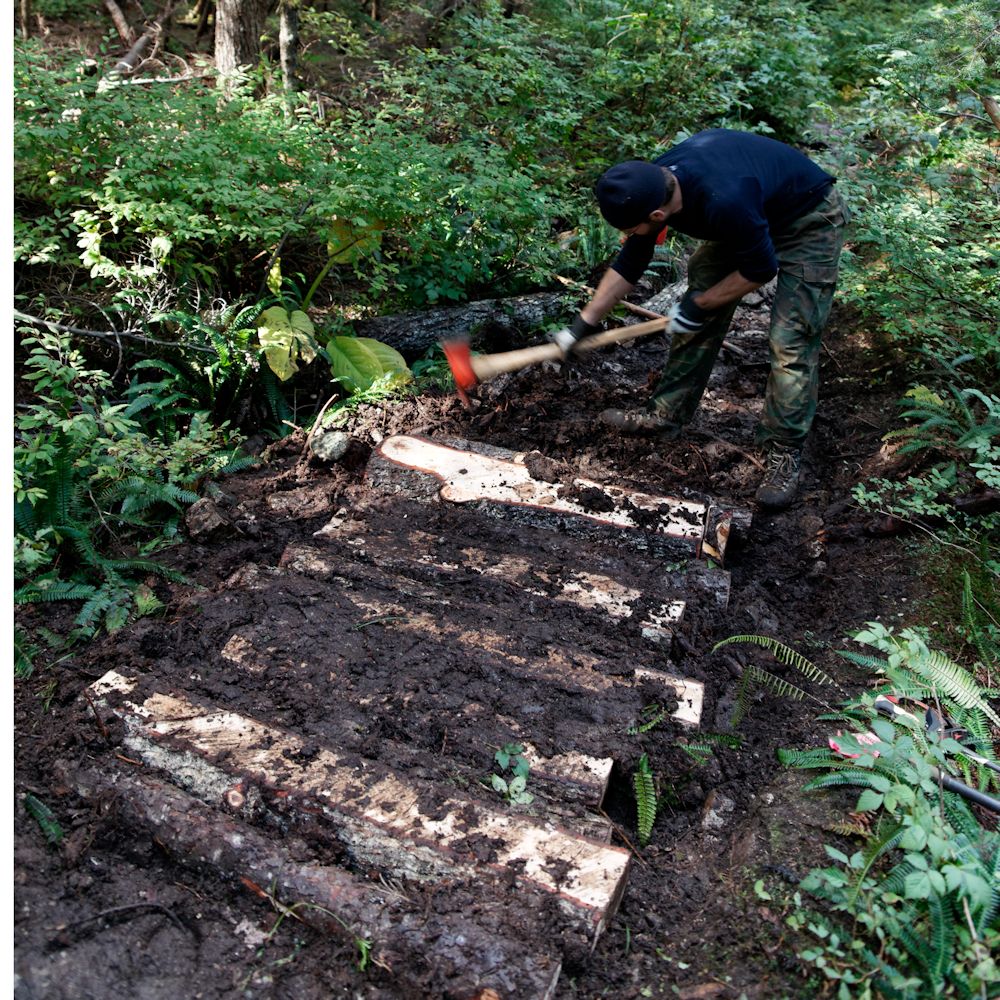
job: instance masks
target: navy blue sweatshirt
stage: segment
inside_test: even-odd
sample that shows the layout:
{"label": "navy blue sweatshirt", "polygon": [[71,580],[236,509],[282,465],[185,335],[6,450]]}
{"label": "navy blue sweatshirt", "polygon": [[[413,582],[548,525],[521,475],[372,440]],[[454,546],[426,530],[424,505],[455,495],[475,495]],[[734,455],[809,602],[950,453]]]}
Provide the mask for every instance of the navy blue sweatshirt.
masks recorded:
{"label": "navy blue sweatshirt", "polygon": [[[779,267],[771,238],[822,201],[835,179],[797,150],[773,139],[750,133],[716,129],[697,133],[653,161],[671,171],[678,179],[682,196],[682,210],[668,219],[667,226],[699,239],[724,243],[732,250],[738,272],[749,281],[763,283],[773,278]],[[632,235],[626,240],[612,268],[634,285],[652,260],[657,233],[642,236]]]}

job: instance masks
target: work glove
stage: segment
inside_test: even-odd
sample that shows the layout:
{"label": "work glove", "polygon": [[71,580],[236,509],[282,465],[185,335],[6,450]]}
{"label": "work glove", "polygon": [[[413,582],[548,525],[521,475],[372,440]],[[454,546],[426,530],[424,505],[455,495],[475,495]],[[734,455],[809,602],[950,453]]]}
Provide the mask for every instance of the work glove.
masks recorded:
{"label": "work glove", "polygon": [[690,336],[701,331],[712,315],[710,311],[703,309],[694,302],[694,292],[689,289],[681,300],[675,304],[668,313],[668,324],[666,328],[667,332],[672,335],[676,334]]}
{"label": "work glove", "polygon": [[582,314],[576,314],[570,326],[551,331],[547,335],[548,340],[560,348],[564,359],[573,351],[577,343],[582,338],[594,334],[600,330],[600,326],[592,324],[583,319]]}

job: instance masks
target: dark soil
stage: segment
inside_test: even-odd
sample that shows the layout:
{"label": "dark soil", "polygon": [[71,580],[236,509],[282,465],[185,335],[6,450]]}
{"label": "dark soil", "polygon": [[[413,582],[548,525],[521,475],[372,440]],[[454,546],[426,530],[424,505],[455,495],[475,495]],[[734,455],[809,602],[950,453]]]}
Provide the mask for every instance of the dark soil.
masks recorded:
{"label": "dark soil", "polygon": [[[16,685],[15,924],[17,997],[122,1000],[192,997],[404,997],[388,972],[370,965],[362,972],[353,943],[321,934],[282,914],[247,885],[181,866],[157,842],[117,821],[114,803],[84,803],[65,778],[76,766],[128,767],[114,731],[104,732],[79,692],[111,668],[139,678],[142,692],[178,690],[306,735],[305,754],[332,743],[370,764],[417,777],[449,768],[454,789],[491,769],[492,749],[515,736],[502,720],[514,717],[543,754],[571,748],[616,759],[618,767],[605,808],[619,831],[614,842],[634,849],[636,816],[629,775],[646,752],[660,783],[661,807],[651,842],[637,852],[620,909],[591,956],[569,949],[557,997],[812,997],[821,987],[797,961],[777,902],[766,904],[751,891],[757,878],[789,889],[822,855],[848,800],[805,796],[775,761],[776,748],[825,742],[818,706],[759,693],[735,732],[730,725],[741,668],[751,660],[780,671],[764,654],[739,645],[711,654],[716,641],[737,633],[767,634],[793,646],[851,685],[833,652],[850,629],[872,618],[899,618],[917,584],[895,539],[870,536],[850,497],[861,470],[880,464],[880,440],[900,387],[872,383],[873,358],[848,317],[838,317],[827,338],[821,408],[807,449],[801,497],[786,513],[756,512],[751,529],[728,554],[733,596],[725,613],[706,605],[685,616],[669,666],[663,654],[624,627],[617,635],[580,610],[540,617],[527,592],[481,575],[458,579],[448,619],[484,642],[472,667],[462,646],[439,633],[406,627],[434,580],[400,582],[390,569],[359,558],[335,567],[277,573],[290,544],[315,545],[314,531],[364,508],[367,523],[407,552],[417,524],[440,562],[471,544],[539,563],[555,557],[543,532],[400,501],[389,507],[370,495],[364,472],[369,448],[393,432],[466,439],[527,453],[534,479],[562,483],[568,474],[663,495],[717,495],[751,507],[761,462],[751,442],[766,375],[765,310],[741,310],[732,336],[741,353],[724,352],[696,422],[680,442],[623,438],[596,422],[602,408],[639,405],[665,354],[662,340],[647,340],[556,369],[534,369],[479,387],[469,412],[450,396],[429,394],[352,413],[346,428],[358,442],[338,466],[306,462],[294,440],[267,467],[223,482],[219,508],[232,527],[215,537],[178,546],[163,557],[199,586],[154,585],[167,608]],[[612,721],[642,709],[642,693],[615,682],[615,664],[669,669],[707,684],[702,731],[739,736],[700,762],[682,748],[689,735],[668,722],[633,737]],[[543,657],[556,648],[607,664],[608,696],[596,699],[570,682],[541,684],[505,675],[482,638],[500,634],[507,655]],[[341,846],[317,830],[292,827],[269,834],[290,837],[324,863],[348,863]],[[407,888],[436,912],[467,905],[468,885]],[[50,847],[23,802],[29,792],[51,807],[66,836]],[[513,913],[510,938],[547,934],[541,915]],[[21,619],[27,629],[59,626],[51,610],[27,609]],[[607,508],[603,489],[576,488],[575,499],[595,512]],[[581,539],[579,558],[629,560]],[[634,586],[656,588],[658,575],[637,559]],[[221,653],[234,639],[252,654],[240,667]],[[400,605],[397,616],[372,614],[374,597]],[[837,701],[837,693],[806,685],[817,698]]]}

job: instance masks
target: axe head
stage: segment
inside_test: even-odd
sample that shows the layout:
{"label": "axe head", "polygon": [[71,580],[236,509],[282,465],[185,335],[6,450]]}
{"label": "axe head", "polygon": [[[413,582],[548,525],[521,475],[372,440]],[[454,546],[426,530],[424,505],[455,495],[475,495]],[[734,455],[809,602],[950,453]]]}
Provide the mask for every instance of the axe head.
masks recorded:
{"label": "axe head", "polygon": [[471,350],[469,342],[463,339],[440,342],[456,384],[458,394],[464,405],[469,408],[469,400],[466,391],[477,385],[479,381],[473,369],[471,361]]}

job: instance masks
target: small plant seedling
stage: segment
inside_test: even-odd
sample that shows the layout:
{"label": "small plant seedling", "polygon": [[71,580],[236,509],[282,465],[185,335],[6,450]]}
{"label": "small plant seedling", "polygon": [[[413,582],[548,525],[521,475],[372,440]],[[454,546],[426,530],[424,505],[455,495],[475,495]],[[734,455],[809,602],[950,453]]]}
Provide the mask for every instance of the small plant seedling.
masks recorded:
{"label": "small plant seedling", "polygon": [[643,754],[633,775],[633,784],[636,796],[638,823],[638,834],[640,845],[645,846],[649,841],[657,813],[658,799],[655,789],[655,778],[647,754]]}
{"label": "small plant seedling", "polygon": [[24,805],[26,810],[37,822],[48,843],[53,846],[57,845],[62,841],[64,833],[60,825],[49,807],[43,802],[32,794],[27,794],[24,799]]}
{"label": "small plant seedling", "polygon": [[640,735],[648,732],[655,728],[667,715],[666,709],[656,702],[642,708],[637,719],[633,720],[627,729],[628,735]]}
{"label": "small plant seedling", "polygon": [[511,805],[528,805],[535,797],[526,790],[530,766],[524,755],[524,748],[520,744],[508,743],[495,753],[494,758],[502,773],[510,771],[509,779],[504,777],[503,773],[491,775],[491,787]]}

